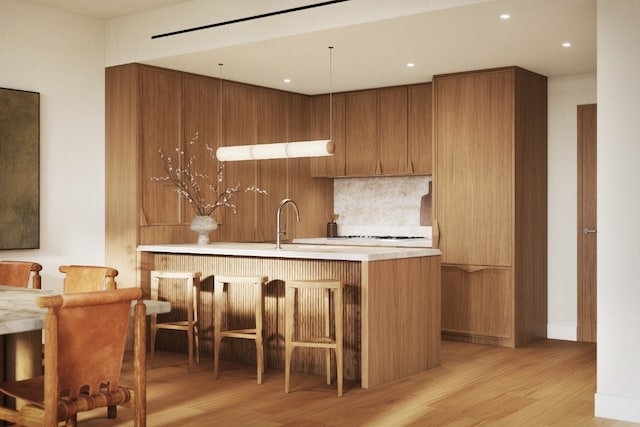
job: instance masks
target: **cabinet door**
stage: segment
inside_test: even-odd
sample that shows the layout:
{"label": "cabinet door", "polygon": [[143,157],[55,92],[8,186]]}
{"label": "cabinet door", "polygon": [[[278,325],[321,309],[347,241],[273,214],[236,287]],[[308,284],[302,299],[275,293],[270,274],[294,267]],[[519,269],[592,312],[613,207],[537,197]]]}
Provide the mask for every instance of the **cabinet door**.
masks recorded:
{"label": "cabinet door", "polygon": [[460,268],[442,265],[442,323],[443,337],[450,339],[461,339],[467,341],[486,344],[495,344],[513,346],[513,327],[514,323],[513,310],[513,275],[511,269],[494,269],[490,268],[477,271],[466,271]]}
{"label": "cabinet door", "polygon": [[178,224],[182,222],[182,206],[184,199],[179,198],[173,186],[150,180],[153,177],[167,176],[163,161],[160,157],[159,150],[171,157],[177,162],[176,149],[180,149],[183,143],[181,126],[182,106],[182,78],[181,73],[149,67],[142,67],[140,71],[140,87],[141,105],[140,109],[141,135],[140,151],[141,167],[141,209],[142,225],[157,225]]}
{"label": "cabinet door", "polygon": [[383,175],[397,175],[409,173],[407,153],[407,119],[408,115],[407,108],[407,86],[387,88],[377,90],[378,104],[377,108],[378,146],[378,152],[379,172]]}
{"label": "cabinet door", "polygon": [[347,144],[347,176],[369,176],[379,174],[378,161],[377,132],[377,92],[374,90],[346,94],[347,122],[346,130]]}
{"label": "cabinet door", "polygon": [[329,121],[329,95],[322,95],[311,97],[311,139],[317,140],[324,139],[332,139],[335,149],[333,156],[311,158],[311,172],[312,176],[323,177],[341,177],[346,175],[346,157],[345,118],[346,116],[345,105],[346,94],[331,94],[332,101],[331,114],[332,117]]}
{"label": "cabinet door", "polygon": [[[214,152],[219,147],[220,111],[219,97],[220,87],[219,79],[188,74],[184,74],[183,79],[183,137],[185,142],[195,141],[189,149],[193,157],[194,170],[207,175],[211,183],[215,185],[219,165]],[[189,223],[195,214],[190,205],[184,204],[184,222]],[[217,195],[207,188],[203,188],[206,203],[214,203]],[[222,221],[222,209],[218,208],[213,215],[218,222]],[[218,237],[212,234],[212,239]]]}
{"label": "cabinet door", "polygon": [[[329,216],[333,211],[333,180],[326,178],[313,178],[310,174],[311,163],[318,158],[293,158],[288,160],[288,196],[296,201],[300,209],[301,221],[296,223],[295,212],[289,206],[281,213],[286,214],[287,226],[287,239],[324,236],[326,232],[326,224]],[[291,140],[302,140],[308,138],[309,125],[312,118],[311,111],[312,98],[305,96],[291,94],[290,98],[289,123],[289,134]],[[275,225],[275,208],[272,215]],[[344,144],[341,144],[342,153],[344,153]]]}
{"label": "cabinet door", "polygon": [[[220,228],[221,238],[225,241],[253,241],[256,228],[256,194],[252,192],[245,192],[244,188],[254,185],[260,186],[256,179],[256,161],[236,161],[225,163],[224,182],[224,189],[240,184],[240,191],[234,196],[233,201],[237,208],[236,215],[231,208],[223,208],[223,220]],[[221,145],[226,146],[255,144],[257,140],[257,87],[230,82],[223,82],[222,119],[223,124]]]}
{"label": "cabinet door", "polygon": [[513,215],[514,207],[513,184],[514,84],[512,71],[474,73],[433,78],[435,135],[434,206],[439,235],[439,246],[443,254],[442,263],[498,266],[510,266],[512,262],[514,232]]}
{"label": "cabinet door", "polygon": [[431,174],[433,169],[432,166],[432,153],[433,149],[432,140],[432,83],[408,86],[408,117],[407,136],[409,167],[410,173],[417,174]]}
{"label": "cabinet door", "polygon": [[[256,162],[257,178],[256,182],[259,187],[268,191],[268,194],[256,195],[257,213],[256,219],[257,225],[255,241],[274,241],[276,235],[275,215],[277,206],[282,199],[286,198],[288,193],[287,180],[288,159],[270,159]],[[267,89],[259,88],[257,92],[257,144],[265,144],[288,141],[289,95],[283,92],[279,92]]]}

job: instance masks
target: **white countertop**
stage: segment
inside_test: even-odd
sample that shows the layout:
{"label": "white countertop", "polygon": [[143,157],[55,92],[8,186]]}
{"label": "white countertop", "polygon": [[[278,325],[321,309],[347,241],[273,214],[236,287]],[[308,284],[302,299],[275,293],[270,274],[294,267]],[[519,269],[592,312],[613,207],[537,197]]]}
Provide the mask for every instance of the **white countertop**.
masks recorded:
{"label": "white countertop", "polygon": [[413,238],[409,239],[393,238],[381,239],[383,238],[351,237],[334,237],[330,238],[324,237],[319,237],[317,238],[307,238],[293,239],[293,244],[307,244],[360,246],[397,247],[405,247],[428,248],[432,248],[432,238]]}
{"label": "white countertop", "polygon": [[282,243],[282,249],[276,251],[274,243],[248,243],[220,242],[206,245],[188,244],[142,245],[136,249],[140,252],[207,255],[280,258],[299,259],[342,260],[351,261],[370,261],[431,256],[436,256],[441,254],[440,250],[428,248],[402,247],[360,246],[299,244]]}

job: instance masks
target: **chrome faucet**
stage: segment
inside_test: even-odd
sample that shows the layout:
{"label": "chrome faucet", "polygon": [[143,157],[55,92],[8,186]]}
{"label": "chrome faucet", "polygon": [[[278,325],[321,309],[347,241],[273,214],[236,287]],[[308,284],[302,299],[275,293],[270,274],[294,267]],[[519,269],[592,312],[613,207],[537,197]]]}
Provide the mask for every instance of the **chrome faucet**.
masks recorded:
{"label": "chrome faucet", "polygon": [[276,221],[277,223],[276,249],[281,249],[281,235],[286,234],[286,229],[281,231],[281,220],[280,222],[281,212],[282,208],[287,204],[291,204],[295,210],[297,222],[300,222],[300,216],[298,207],[296,203],[291,199],[285,197],[280,203],[277,209]]}

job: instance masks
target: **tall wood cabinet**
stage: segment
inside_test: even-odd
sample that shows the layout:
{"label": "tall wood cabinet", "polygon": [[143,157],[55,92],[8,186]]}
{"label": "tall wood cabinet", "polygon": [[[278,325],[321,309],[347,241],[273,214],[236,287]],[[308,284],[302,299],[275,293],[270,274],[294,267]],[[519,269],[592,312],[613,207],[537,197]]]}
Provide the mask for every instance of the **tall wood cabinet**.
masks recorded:
{"label": "tall wood cabinet", "polygon": [[[215,179],[219,162],[210,156],[207,146],[214,152],[219,145],[239,145],[310,139],[310,97],[233,82],[202,76],[138,64],[107,67],[105,76],[106,92],[106,263],[119,270],[119,282],[130,285],[138,283],[138,259],[136,249],[139,244],[196,243],[196,236],[188,227],[195,213],[185,200],[178,197],[172,187],[150,180],[155,176],[166,176],[159,150],[173,156],[197,135],[197,143],[189,146],[197,170]],[[332,212],[332,181],[311,177],[309,159],[276,160],[229,162],[225,164],[223,189],[241,183],[241,191],[236,195],[237,213],[227,208],[218,209],[214,215],[220,226],[211,235],[212,241],[275,241],[275,219],[277,205],[282,198],[291,197],[298,203],[303,215],[300,224],[288,217],[289,231],[286,237],[316,237],[324,234],[328,215]],[[265,196],[242,190],[254,185],[267,190],[270,194]]]}
{"label": "tall wood cabinet", "polygon": [[547,190],[547,86],[546,77],[515,67],[435,76],[433,81],[434,131],[434,245],[442,249],[442,325],[444,338],[509,346],[519,346],[546,336],[547,312]]}

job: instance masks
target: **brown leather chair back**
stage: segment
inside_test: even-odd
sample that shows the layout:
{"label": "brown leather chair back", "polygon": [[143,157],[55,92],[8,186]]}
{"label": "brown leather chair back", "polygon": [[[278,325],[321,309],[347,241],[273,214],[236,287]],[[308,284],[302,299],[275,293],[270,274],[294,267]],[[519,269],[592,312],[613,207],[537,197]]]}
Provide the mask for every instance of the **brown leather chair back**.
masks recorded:
{"label": "brown leather chair back", "polygon": [[[19,410],[0,405],[0,419],[19,425],[34,425],[57,426],[60,421],[67,421],[67,425],[77,425],[77,413],[115,405],[130,405],[134,411],[134,426],[146,426],[146,378],[145,345],[146,339],[145,310],[140,287],[110,290],[45,296],[37,298],[37,306],[48,309],[45,319],[45,372],[43,376],[17,381],[0,382],[0,390],[3,394],[23,400],[23,404]],[[136,300],[134,335],[134,389],[119,385],[132,302]]]}
{"label": "brown leather chair back", "polygon": [[33,272],[32,288],[37,289],[41,289],[41,277],[39,273],[42,269],[41,265],[35,262],[15,261],[0,261],[0,285],[23,287],[28,287],[30,278]]}
{"label": "brown leather chair back", "polygon": [[116,289],[116,283],[114,279],[118,274],[117,270],[109,267],[101,266],[69,265],[63,265],[59,267],[59,271],[65,274],[63,289],[65,293],[99,291]]}

